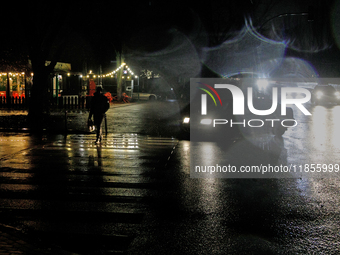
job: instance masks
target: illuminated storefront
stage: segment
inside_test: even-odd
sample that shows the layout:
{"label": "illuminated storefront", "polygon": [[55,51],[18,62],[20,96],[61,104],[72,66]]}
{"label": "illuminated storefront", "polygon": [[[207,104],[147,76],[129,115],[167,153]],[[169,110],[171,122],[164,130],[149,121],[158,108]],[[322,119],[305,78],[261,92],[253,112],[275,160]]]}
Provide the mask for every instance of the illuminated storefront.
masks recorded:
{"label": "illuminated storefront", "polygon": [[27,77],[24,72],[20,73],[16,72],[10,72],[6,73],[4,72],[0,72],[0,97],[6,97],[8,93],[10,97],[16,97],[14,98],[21,97],[25,97],[26,95],[26,85],[27,83],[26,78],[31,79],[31,77]]}

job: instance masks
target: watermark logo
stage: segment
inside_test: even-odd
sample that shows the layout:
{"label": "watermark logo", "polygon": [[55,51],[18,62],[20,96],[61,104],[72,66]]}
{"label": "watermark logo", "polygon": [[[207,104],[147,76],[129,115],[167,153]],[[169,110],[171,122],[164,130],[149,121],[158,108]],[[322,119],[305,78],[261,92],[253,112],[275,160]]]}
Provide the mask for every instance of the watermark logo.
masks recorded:
{"label": "watermark logo", "polygon": [[309,89],[287,82],[283,85],[284,82],[271,81],[264,79],[220,79],[216,78],[210,79],[203,79],[191,79],[191,98],[195,102],[193,107],[192,116],[190,123],[197,123],[197,125],[211,125],[212,128],[223,125],[244,127],[253,128],[269,127],[274,129],[268,132],[277,132],[273,130],[280,126],[285,129],[299,125],[294,118],[293,107],[307,117],[311,114],[304,104],[310,101],[312,96]]}
{"label": "watermark logo", "polygon": [[[303,104],[310,101],[311,97],[310,91],[304,88],[292,87],[281,87],[283,88],[272,87],[272,93],[270,96],[272,100],[272,106],[268,109],[256,109],[253,102],[254,96],[253,87],[247,87],[247,104],[249,111],[253,114],[260,116],[264,116],[272,114],[277,110],[278,104],[278,89],[280,89],[281,98],[281,115],[285,117],[287,110],[287,105],[294,105],[301,110],[304,115],[311,115],[311,113],[307,110]],[[214,88],[206,83],[197,82],[204,85],[212,90],[218,98],[222,107],[222,101],[219,95],[215,89],[226,89],[230,91],[232,95],[233,107],[233,115],[245,115],[245,110],[244,108],[245,104],[245,97],[243,91],[238,87],[234,85],[230,84],[214,84]],[[201,115],[207,115],[207,95],[202,93],[201,98]],[[303,98],[288,98],[287,95],[292,93],[303,94],[306,96]],[[212,94],[206,89],[199,87],[199,88],[207,93],[213,100],[216,107],[217,105],[216,100]]]}
{"label": "watermark logo", "polygon": [[[201,113],[202,115],[206,115],[207,113],[207,96],[206,94],[202,94],[201,97],[202,104],[201,107]],[[209,89],[215,94],[219,101],[221,106],[222,106],[222,101],[219,95],[215,89],[209,85],[201,82],[199,82],[197,83],[203,85]],[[200,87],[197,88],[207,93],[212,99],[215,105],[216,107],[217,105],[215,98],[210,91],[204,88]]]}

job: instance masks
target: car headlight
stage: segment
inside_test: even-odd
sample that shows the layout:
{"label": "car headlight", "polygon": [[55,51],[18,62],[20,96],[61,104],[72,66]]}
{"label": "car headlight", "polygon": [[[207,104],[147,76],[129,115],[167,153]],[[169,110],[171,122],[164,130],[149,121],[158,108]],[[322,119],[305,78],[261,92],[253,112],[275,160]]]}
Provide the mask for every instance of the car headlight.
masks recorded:
{"label": "car headlight", "polygon": [[188,124],[190,122],[190,118],[189,117],[185,117],[183,120],[183,123]]}
{"label": "car headlight", "polygon": [[319,91],[316,93],[317,98],[319,99],[323,96],[323,92]]}
{"label": "car headlight", "polygon": [[200,122],[201,124],[206,125],[210,125],[212,123],[212,119],[202,119]]}
{"label": "car headlight", "polygon": [[337,99],[340,99],[340,92],[338,91],[333,94],[335,95]]}
{"label": "car headlight", "polygon": [[258,80],[257,81],[257,85],[260,91],[261,90],[266,90],[266,88],[267,88],[269,84],[268,80],[264,79],[260,79]]}

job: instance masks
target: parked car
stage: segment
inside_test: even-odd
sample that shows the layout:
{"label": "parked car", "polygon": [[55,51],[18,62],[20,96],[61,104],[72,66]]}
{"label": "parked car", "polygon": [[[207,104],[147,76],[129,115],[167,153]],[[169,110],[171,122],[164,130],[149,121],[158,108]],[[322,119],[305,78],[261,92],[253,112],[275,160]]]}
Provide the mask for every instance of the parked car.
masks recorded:
{"label": "parked car", "polygon": [[132,98],[132,99],[136,101],[137,100],[146,101],[150,100],[149,101],[159,100],[160,97],[156,94],[150,93],[142,93],[134,92]]}
{"label": "parked car", "polygon": [[333,86],[329,85],[317,85],[312,91],[312,96],[311,100],[313,104],[317,105],[318,104],[331,104],[336,105],[340,103],[340,92],[336,90]]}

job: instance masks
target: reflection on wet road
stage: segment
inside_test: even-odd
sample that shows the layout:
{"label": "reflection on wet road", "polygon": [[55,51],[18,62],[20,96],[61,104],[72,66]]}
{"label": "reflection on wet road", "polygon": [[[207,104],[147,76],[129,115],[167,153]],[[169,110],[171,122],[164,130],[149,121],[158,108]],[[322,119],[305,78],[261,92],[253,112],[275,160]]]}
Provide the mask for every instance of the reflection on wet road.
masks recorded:
{"label": "reflection on wet road", "polygon": [[35,136],[15,134],[5,134],[0,137],[2,148],[0,162],[0,204],[1,222],[10,225],[39,234],[47,242],[54,242],[66,249],[75,252],[104,252],[112,251],[121,252],[126,250],[139,230],[148,207],[148,201],[157,194],[157,175],[162,171],[171,157],[171,153],[178,142],[175,138],[161,138],[145,136],[134,134],[113,134],[106,137],[101,145],[94,145],[95,135],[75,135],[51,137],[47,136]]}
{"label": "reflection on wet road", "polygon": [[[267,179],[189,178],[188,165],[190,161],[190,141],[181,141],[176,148],[171,166],[162,173],[168,184],[155,199],[155,204],[145,222],[147,227],[141,230],[141,235],[135,238],[133,250],[137,254],[156,254],[160,251],[167,251],[166,254],[314,254],[338,254],[339,226],[340,180],[327,178],[321,179],[294,178],[284,179],[273,178]],[[208,143],[206,148],[202,150],[202,157],[209,151],[216,152],[217,147]],[[156,218],[157,224],[153,224]]]}
{"label": "reflection on wet road", "polygon": [[325,106],[315,106],[310,109],[312,116],[305,116],[299,113],[299,111],[295,111],[295,117],[299,120],[299,125],[289,130],[285,136],[285,147],[289,148],[287,158],[287,163],[298,164],[309,164],[313,163],[318,164],[339,164],[340,148],[340,106],[329,107]]}
{"label": "reflection on wet road", "polygon": [[174,192],[165,192],[166,199],[158,203],[159,207],[155,208],[156,216],[163,220],[161,226],[151,235],[148,231],[145,235],[156,236],[156,247],[149,249],[153,252],[162,249],[174,252],[179,251],[189,254],[333,254],[339,253],[339,230],[340,178],[291,178],[249,179],[187,178],[189,174],[187,168],[190,163],[190,155],[198,157],[202,164],[213,165],[221,159],[233,164],[255,164],[268,162],[275,164],[326,163],[339,163],[339,149],[338,128],[340,115],[338,115],[339,107],[328,107],[316,106],[311,109],[313,115],[309,117],[296,114],[299,125],[289,130],[282,139],[271,136],[263,136],[253,137],[247,140],[234,141],[227,149],[217,143],[181,141],[175,152],[176,154],[171,173],[167,173],[167,178],[177,184]]}
{"label": "reflection on wet road", "polygon": [[[203,164],[214,164],[216,160],[222,159],[231,164],[257,164],[267,162],[274,164],[327,163],[339,163],[339,107],[314,106],[309,108],[313,115],[307,116],[294,112],[299,125],[285,133],[283,137],[260,136],[234,141],[225,149],[217,143],[201,142],[193,143],[186,140],[130,134],[110,134],[101,147],[93,144],[94,136],[75,135],[52,137],[39,137],[9,134],[1,136],[2,142],[0,162],[0,213],[2,222],[29,230],[41,231],[42,236],[73,251],[106,250],[127,251],[131,254],[339,254],[340,233],[340,178],[305,178],[230,179],[224,178],[190,178],[190,158],[195,154]],[[133,106],[137,113],[141,111],[143,106]]]}

